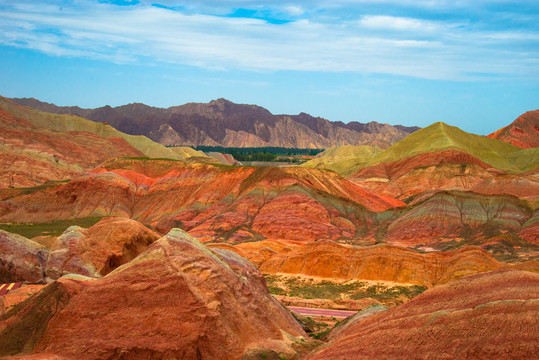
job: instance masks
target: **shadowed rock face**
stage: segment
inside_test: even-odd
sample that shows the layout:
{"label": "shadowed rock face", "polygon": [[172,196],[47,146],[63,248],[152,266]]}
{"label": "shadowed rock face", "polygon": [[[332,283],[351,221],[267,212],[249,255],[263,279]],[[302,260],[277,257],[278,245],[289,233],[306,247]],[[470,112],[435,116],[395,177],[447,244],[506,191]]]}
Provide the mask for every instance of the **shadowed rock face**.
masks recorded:
{"label": "shadowed rock face", "polygon": [[347,328],[326,346],[307,359],[366,359],[392,358],[451,359],[473,358],[506,359],[529,359],[536,358],[539,338],[539,320],[537,313],[539,302],[539,274],[512,270],[499,270],[497,271],[469,276],[429,290],[405,304],[369,317]]}
{"label": "shadowed rock face", "polygon": [[[23,330],[38,334],[24,340],[31,345],[7,343],[0,345],[0,355],[29,352],[49,356],[55,355],[70,358],[98,359],[115,358],[144,359],[157,358],[200,359],[240,359],[244,354],[263,349],[269,349],[289,355],[294,353],[291,347],[293,341],[305,336],[301,327],[282,306],[268,294],[262,274],[248,262],[234,253],[224,250],[211,251],[182,231],[175,229],[154,243],[137,258],[100,279],[92,280],[64,277],[46,287],[43,291],[22,304],[0,319],[1,341],[5,342]],[[45,319],[46,329],[39,331],[31,331],[37,326],[44,326],[28,321],[40,314]],[[59,306],[46,310],[39,303],[59,302]]]}
{"label": "shadowed rock face", "polygon": [[[320,241],[299,246],[295,246],[291,244],[284,248],[279,244],[263,243],[258,247],[254,244],[240,244],[233,247],[225,245],[229,249],[238,251],[241,255],[246,257],[264,273],[276,273],[299,274],[326,278],[343,279],[378,280],[421,285],[431,287],[438,284],[442,284],[470,274],[498,269],[502,265],[484,250],[474,247],[444,253],[438,252],[425,254],[421,254],[413,250],[386,245],[359,247],[344,245],[329,241]],[[221,247],[218,243],[209,247]]]}
{"label": "shadowed rock face", "polygon": [[49,252],[46,248],[34,242],[19,235],[0,230],[0,283],[5,283],[21,281],[26,281],[35,283],[44,281],[46,262]]}
{"label": "shadowed rock face", "polygon": [[58,238],[52,248],[47,261],[47,280],[54,280],[66,274],[73,273],[91,277],[102,277],[121,265],[129,262],[145,250],[152,243],[161,236],[137,222],[129,219],[113,217],[103,219],[89,229],[85,229],[75,226],[69,228]]}
{"label": "shadowed rock face", "polygon": [[519,117],[511,124],[487,136],[487,137],[510,143],[521,148],[528,148],[539,147],[539,110],[533,110],[525,113]]}

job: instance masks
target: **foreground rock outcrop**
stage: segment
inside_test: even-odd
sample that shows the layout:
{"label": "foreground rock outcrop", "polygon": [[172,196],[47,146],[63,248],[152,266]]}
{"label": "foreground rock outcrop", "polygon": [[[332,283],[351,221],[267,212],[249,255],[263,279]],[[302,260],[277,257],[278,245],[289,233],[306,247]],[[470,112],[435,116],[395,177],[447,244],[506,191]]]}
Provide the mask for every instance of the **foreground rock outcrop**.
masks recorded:
{"label": "foreground rock outcrop", "polygon": [[401,306],[376,314],[354,324],[340,333],[329,344],[310,356],[308,360],[333,360],[394,358],[403,359],[413,358],[422,359],[462,359],[467,358],[490,359],[535,359],[539,350],[539,318],[536,313],[539,306],[539,274],[522,271],[500,270],[492,272],[468,276],[445,285],[435,287]]}
{"label": "foreground rock outcrop", "polygon": [[22,236],[4,231],[0,229],[0,284],[21,281],[25,281],[34,283],[43,281],[45,275],[46,263],[49,253],[48,249]]}
{"label": "foreground rock outcrop", "polygon": [[150,244],[159,239],[160,235],[134,220],[117,217],[109,217],[101,220],[93,226],[87,229],[76,226],[72,226],[52,242],[52,246],[48,248],[22,236],[0,230],[0,282],[22,281],[29,283],[41,283],[53,281],[67,274],[76,274],[95,278],[103,276],[120,266],[130,261],[147,249]]}
{"label": "foreground rock outcrop", "polygon": [[73,226],[67,229],[54,243],[47,261],[47,280],[51,281],[69,273],[73,273],[91,277],[102,277],[121,265],[129,262],[145,250],[152,243],[161,236],[134,220],[117,217],[109,217],[103,219],[89,229]]}
{"label": "foreground rock outcrop", "polygon": [[69,359],[110,359],[114,358],[143,359],[172,358],[183,359],[235,359],[269,353],[293,356],[293,343],[306,336],[301,327],[284,308],[269,295],[261,273],[247,261],[232,252],[224,250],[211,251],[181,230],[173,229],[169,234],[154,243],[140,256],[102,278],[94,280],[72,276],[62,277],[0,318],[0,355],[37,354],[42,357],[60,356]]}

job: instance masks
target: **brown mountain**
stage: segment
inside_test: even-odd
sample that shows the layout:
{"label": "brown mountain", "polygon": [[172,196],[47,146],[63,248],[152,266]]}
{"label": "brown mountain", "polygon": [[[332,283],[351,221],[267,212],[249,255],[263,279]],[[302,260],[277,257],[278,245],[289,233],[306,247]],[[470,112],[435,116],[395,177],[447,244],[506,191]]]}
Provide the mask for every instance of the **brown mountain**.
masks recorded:
{"label": "brown mountain", "polygon": [[107,123],[123,132],[134,135],[144,135],[164,145],[203,145],[233,147],[260,147],[269,146],[307,148],[324,148],[340,145],[376,145],[384,149],[420,128],[414,127],[394,126],[372,122],[365,124],[357,122],[344,123],[331,121],[303,113],[296,115],[274,115],[266,109],[255,105],[237,104],[222,98],[208,103],[192,103],[166,108],[157,108],[138,103],[115,107],[106,106],[94,109],[85,109],[77,107],[61,107],[31,98],[14,98],[14,102],[43,111],[62,114],[74,114],[98,122]]}
{"label": "brown mountain", "polygon": [[539,110],[529,111],[521,115],[511,124],[487,136],[487,137],[510,143],[521,148],[530,148],[539,147]]}

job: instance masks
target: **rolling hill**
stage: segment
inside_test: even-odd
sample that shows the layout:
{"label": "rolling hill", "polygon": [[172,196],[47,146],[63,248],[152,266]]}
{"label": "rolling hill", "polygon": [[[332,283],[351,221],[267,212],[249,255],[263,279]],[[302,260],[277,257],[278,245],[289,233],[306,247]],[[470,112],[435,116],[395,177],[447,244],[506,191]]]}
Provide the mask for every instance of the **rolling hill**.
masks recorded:
{"label": "rolling hill", "polygon": [[[458,128],[446,124],[442,122],[438,122],[415,132],[383,151],[370,155],[352,158],[341,155],[341,159],[337,159],[330,153],[324,154],[318,159],[305,163],[304,166],[310,167],[327,168],[345,175],[351,175],[364,168],[384,163],[390,163],[405,159],[410,159],[419,155],[438,152],[444,150],[453,150],[467,154],[492,167],[500,170],[518,173],[536,170],[539,166],[539,161],[537,161],[537,149],[523,149],[505,142],[465,132]],[[327,161],[324,160],[327,155]]]}

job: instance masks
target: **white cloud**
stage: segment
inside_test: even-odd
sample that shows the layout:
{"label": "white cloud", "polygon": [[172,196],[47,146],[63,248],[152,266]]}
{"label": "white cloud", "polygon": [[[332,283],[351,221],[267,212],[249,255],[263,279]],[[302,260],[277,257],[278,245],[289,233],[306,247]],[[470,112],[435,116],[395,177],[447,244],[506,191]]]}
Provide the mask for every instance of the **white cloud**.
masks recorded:
{"label": "white cloud", "polygon": [[[77,5],[65,6],[60,10],[51,6],[4,5],[0,12],[0,44],[34,49],[53,55],[103,59],[120,63],[134,61],[158,61],[191,65],[215,69],[237,69],[257,71],[289,70],[394,74],[433,79],[468,79],[476,72],[515,76],[529,73],[534,64],[538,65],[539,47],[512,48],[507,40],[515,36],[514,32],[470,31],[446,22],[382,15],[362,16],[359,21],[348,20],[331,23],[324,23],[306,19],[278,25],[257,19],[191,14],[144,5],[121,7],[105,4],[97,4],[80,0]],[[525,41],[537,43],[537,33],[519,32],[519,36]],[[288,11],[299,14],[303,7]]]}
{"label": "white cloud", "polygon": [[360,25],[373,29],[389,30],[410,31],[432,31],[438,29],[439,25],[431,21],[427,21],[418,19],[400,17],[377,15],[376,16],[370,15],[360,18]]}

